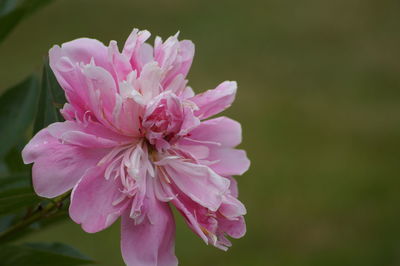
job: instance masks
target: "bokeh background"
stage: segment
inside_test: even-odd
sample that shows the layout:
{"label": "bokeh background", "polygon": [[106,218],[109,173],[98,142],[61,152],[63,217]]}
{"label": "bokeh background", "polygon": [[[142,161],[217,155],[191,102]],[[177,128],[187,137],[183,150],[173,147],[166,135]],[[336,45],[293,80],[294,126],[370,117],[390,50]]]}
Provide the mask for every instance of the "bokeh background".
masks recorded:
{"label": "bokeh background", "polygon": [[[39,71],[46,53],[51,46],[83,36],[96,38],[106,43],[114,38],[121,46],[133,27],[150,30],[153,34],[165,38],[181,30],[181,39],[191,39],[196,45],[196,56],[189,76],[190,84],[197,92],[213,88],[222,80],[237,80],[239,85],[237,101],[225,114],[242,123],[244,134],[243,148],[247,150],[252,163],[251,169],[238,179],[241,199],[248,208],[247,221],[248,233],[242,240],[233,240],[233,246],[227,253],[207,246],[186,227],[178,215],[176,249],[181,265],[331,266],[335,265],[390,266],[400,265],[400,70],[400,1],[396,0],[263,0],[196,1],[182,0],[58,0],[23,21],[0,46],[0,92],[34,71]],[[98,261],[98,265],[111,266],[123,265],[119,245],[119,223],[98,234],[87,234],[71,221],[66,222],[30,236],[22,241],[61,241],[71,244]]]}

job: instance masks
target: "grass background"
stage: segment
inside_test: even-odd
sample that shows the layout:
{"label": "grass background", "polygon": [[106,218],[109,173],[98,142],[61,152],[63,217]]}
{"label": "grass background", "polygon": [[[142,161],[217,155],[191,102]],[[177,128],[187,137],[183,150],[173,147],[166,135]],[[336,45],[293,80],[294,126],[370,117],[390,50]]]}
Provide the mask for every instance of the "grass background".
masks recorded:
{"label": "grass background", "polygon": [[[106,43],[112,39],[117,40],[121,46],[133,27],[150,30],[155,35],[165,38],[180,30],[182,39],[191,39],[196,45],[196,55],[189,77],[191,86],[198,92],[215,87],[222,80],[238,80],[239,88],[236,102],[225,114],[241,122],[244,130],[244,140],[241,147],[247,150],[252,163],[251,169],[243,176],[239,177],[240,198],[248,207],[247,224],[249,233],[242,239],[233,241],[233,247],[226,253],[206,245],[188,229],[178,216],[176,248],[181,265],[334,266],[400,266],[400,178],[400,31],[400,2],[396,0],[303,0],[227,1],[151,0],[145,1],[123,0],[58,0],[22,22],[0,47],[0,91],[4,90],[41,66],[43,58],[51,46],[83,36],[96,38]],[[119,247],[119,223],[98,234],[86,234],[73,222],[67,221],[57,226],[31,236],[25,241],[62,241],[73,245],[97,260],[99,265],[123,265]]]}

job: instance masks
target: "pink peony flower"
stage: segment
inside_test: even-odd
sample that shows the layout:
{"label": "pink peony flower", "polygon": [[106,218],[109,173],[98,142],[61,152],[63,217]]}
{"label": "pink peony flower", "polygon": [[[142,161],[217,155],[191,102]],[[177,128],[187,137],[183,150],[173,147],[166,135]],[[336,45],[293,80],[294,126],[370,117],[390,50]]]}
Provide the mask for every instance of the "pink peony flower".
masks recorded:
{"label": "pink peony flower", "polygon": [[246,212],[244,205],[238,200],[237,185],[232,176],[242,174],[250,167],[245,151],[233,148],[241,142],[241,127],[239,123],[226,117],[207,119],[229,107],[235,98],[236,82],[225,81],[216,88],[195,96],[185,79],[191,65],[195,48],[191,41],[178,41],[177,35],[170,37],[164,42],[158,36],[153,47],[145,42],[150,36],[149,31],[139,31],[134,29],[120,53],[115,40],[107,47],[97,40],[84,38],[65,43],[61,47],[55,46],[49,51],[50,65],[68,100],[61,112],[66,121],[52,124],[36,134],[23,150],[24,163],[34,163],[32,171],[34,189],[39,196],[50,198],[60,195],[72,189],[69,216],[87,232],[92,233],[105,229],[121,216],[122,221],[121,246],[123,258],[127,265],[177,265],[174,249],[175,226],[170,204],[175,206],[191,229],[206,242],[225,250],[232,244],[225,236],[241,238],[246,230],[243,216]]}

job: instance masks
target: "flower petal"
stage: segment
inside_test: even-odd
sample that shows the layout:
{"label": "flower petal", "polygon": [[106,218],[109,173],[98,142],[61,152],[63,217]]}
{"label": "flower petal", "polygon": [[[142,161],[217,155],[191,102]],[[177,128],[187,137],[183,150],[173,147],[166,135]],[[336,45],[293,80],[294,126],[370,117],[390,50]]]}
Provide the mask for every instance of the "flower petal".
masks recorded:
{"label": "flower petal", "polygon": [[[104,68],[112,73],[112,67],[109,60],[108,53],[108,48],[104,44],[99,41],[95,39],[85,38],[81,38],[68,42],[64,43],[61,47],[56,45],[50,51],[50,65],[55,66],[58,62],[61,57],[67,57],[75,65],[79,63],[88,64],[93,60],[97,66]],[[52,66],[53,72],[56,68],[54,70]]]}
{"label": "flower petal", "polygon": [[100,231],[111,225],[122,213],[128,205],[129,200],[124,200],[120,201],[122,194],[120,190],[121,186],[120,179],[112,179],[106,180],[104,176],[105,167],[104,165],[89,169],[85,175],[74,188],[71,197],[71,202],[69,212],[71,219],[77,223],[82,225],[82,227],[86,232],[91,233]]}
{"label": "flower petal", "polygon": [[74,121],[66,121],[54,123],[48,126],[48,130],[51,135],[56,138],[61,142],[88,148],[109,148],[122,145],[129,143],[132,143],[132,139],[121,135],[114,132],[103,126],[102,124],[95,122],[82,123]]}
{"label": "flower petal", "polygon": [[152,58],[152,49],[148,45],[144,45],[146,40],[150,37],[150,32],[146,31],[147,30],[141,31],[137,29],[133,29],[133,30],[125,43],[122,54],[129,59],[133,69],[140,73],[143,67],[149,60],[149,58]]}
{"label": "flower petal", "polygon": [[173,157],[166,157],[159,161],[155,164],[164,166],[169,178],[171,178],[178,188],[194,201],[207,208],[215,212],[219,207],[222,201],[222,195],[228,191],[230,183],[228,179],[220,176],[206,166],[193,163],[186,162],[179,158]]}
{"label": "flower petal", "polygon": [[220,219],[219,222],[219,226],[220,230],[224,232],[230,236],[237,239],[243,237],[246,233],[246,226],[245,221],[243,216],[240,216],[236,218],[238,219],[233,220],[225,219]]}
{"label": "flower petal", "polygon": [[35,135],[22,151],[22,156],[25,163],[34,163],[32,170],[33,185],[36,193],[43,197],[51,198],[62,194],[71,189],[82,177],[88,168],[95,166],[98,161],[105,155],[107,149],[90,149],[62,143],[56,138],[50,134],[48,129],[43,129]]}
{"label": "flower petal", "polygon": [[210,149],[210,153],[207,160],[216,162],[208,166],[220,175],[225,176],[237,175],[241,175],[247,171],[250,166],[250,162],[245,151],[236,149],[227,148],[214,147]]}
{"label": "flower petal", "polygon": [[155,59],[163,70],[164,75],[163,86],[168,87],[173,80],[179,75],[185,78],[191,66],[193,60],[195,49],[194,44],[188,40],[178,41],[178,33],[174,36],[170,36],[163,44],[161,38],[157,37],[155,41],[155,45],[154,52]]}
{"label": "flower petal", "polygon": [[233,220],[238,217],[246,214],[246,209],[242,202],[240,202],[237,198],[232,195],[226,195],[224,199],[224,200],[219,209],[219,211],[222,215],[231,220]]}
{"label": "flower petal", "polygon": [[198,106],[199,110],[196,111],[195,114],[197,116],[201,119],[205,119],[216,114],[221,112],[226,109],[231,105],[234,100],[237,88],[236,82],[232,81],[226,81],[218,85],[216,89],[206,91],[206,92],[199,94],[189,99],[193,102]]}
{"label": "flower petal", "polygon": [[145,210],[147,217],[139,224],[135,224],[135,220],[130,217],[128,211],[122,216],[121,227],[121,247],[122,253],[125,263],[129,266],[173,266],[178,264],[177,259],[174,254],[175,226],[173,215],[167,203],[157,200],[154,194],[153,187],[149,178],[149,188],[146,193],[145,204]]}
{"label": "flower petal", "polygon": [[228,147],[235,147],[241,143],[242,139],[241,124],[229,118],[225,117],[220,117],[204,121],[198,126],[189,132],[190,138],[198,141],[215,142]]}
{"label": "flower petal", "polygon": [[110,73],[103,68],[90,63],[89,65],[85,65],[82,69],[82,71],[86,81],[86,87],[80,89],[87,91],[87,98],[85,99],[85,103],[89,111],[93,112],[98,120],[112,128],[116,122],[113,115],[114,110],[116,102],[117,86],[113,78]]}
{"label": "flower petal", "polygon": [[62,88],[64,89],[68,100],[75,108],[78,116],[82,117],[87,110],[88,95],[86,82],[82,70],[82,65],[87,65],[92,62],[95,65],[104,69],[112,75],[116,80],[116,76],[114,69],[110,63],[108,55],[108,50],[106,46],[100,42],[94,39],[85,38],[81,38],[63,44],[61,47],[57,45],[50,49],[49,54],[49,64]]}

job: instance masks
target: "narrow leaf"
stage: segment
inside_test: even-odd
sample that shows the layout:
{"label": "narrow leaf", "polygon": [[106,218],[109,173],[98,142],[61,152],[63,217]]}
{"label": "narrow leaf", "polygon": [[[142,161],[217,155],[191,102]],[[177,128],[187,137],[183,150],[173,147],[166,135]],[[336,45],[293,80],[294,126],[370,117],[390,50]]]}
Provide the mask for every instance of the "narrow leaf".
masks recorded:
{"label": "narrow leaf", "polygon": [[25,188],[15,188],[9,189],[0,193],[0,216],[3,215],[14,212],[19,210],[39,203],[41,199],[34,193],[30,187]]}
{"label": "narrow leaf", "polygon": [[15,174],[4,177],[0,177],[0,216],[2,216],[11,213],[15,213],[22,209],[38,204],[41,200],[33,191],[30,184],[30,178],[29,174],[25,173],[21,173],[19,174]]}
{"label": "narrow leaf", "polygon": [[3,266],[35,265],[46,266],[51,266],[55,265],[60,266],[64,266],[85,265],[93,263],[92,260],[75,249],[65,244],[59,243],[31,243],[17,246],[11,245],[2,246],[0,250],[0,260]]}
{"label": "narrow leaf", "polygon": [[34,117],[37,105],[38,91],[38,82],[35,76],[31,76],[7,91],[0,97],[0,122],[1,126],[0,129],[0,158],[3,158],[7,153],[22,137],[30,125]]}
{"label": "narrow leaf", "polygon": [[35,121],[34,129],[34,133],[36,133],[43,128],[47,127],[50,124],[55,122],[64,121],[59,111],[62,107],[66,101],[63,89],[59,85],[47,61],[44,65],[43,70],[40,92],[39,103],[39,107]]}
{"label": "narrow leaf", "polygon": [[[38,231],[44,228],[48,228],[53,226],[69,218],[69,215],[66,207],[61,210],[59,210],[55,213],[45,219],[40,220],[34,223],[27,227],[22,228],[16,232],[0,238],[0,245],[23,238],[25,236]],[[12,214],[5,216],[0,217],[0,233],[19,222],[25,216],[27,211],[16,214]]]}

